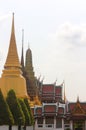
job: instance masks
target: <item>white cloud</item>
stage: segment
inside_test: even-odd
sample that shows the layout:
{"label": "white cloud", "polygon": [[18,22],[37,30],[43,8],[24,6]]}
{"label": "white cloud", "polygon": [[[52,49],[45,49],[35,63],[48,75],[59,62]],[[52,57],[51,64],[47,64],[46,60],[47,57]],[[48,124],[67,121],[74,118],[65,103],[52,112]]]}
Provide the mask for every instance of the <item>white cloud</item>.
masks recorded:
{"label": "white cloud", "polygon": [[80,46],[86,46],[86,25],[85,24],[79,25],[75,25],[68,23],[64,23],[66,24],[61,25],[58,30],[57,33],[57,39],[59,42],[60,45],[61,43],[67,45],[68,47],[69,48],[77,46],[80,47],[78,46],[82,47]]}
{"label": "white cloud", "polygon": [[1,21],[7,18],[12,16],[12,13],[8,13],[10,14],[1,15],[3,14],[0,15],[0,21]]}
{"label": "white cloud", "polygon": [[[75,72],[76,74],[79,70],[82,71],[82,65],[84,70],[86,63],[85,58],[86,60],[86,26],[85,24],[79,25],[74,25],[70,23],[66,23],[64,24],[59,26],[59,27],[56,32],[57,33],[51,34],[49,34],[48,39],[48,43],[44,49],[44,50],[41,55],[41,59],[40,68],[41,66],[40,70],[43,75],[45,75],[45,78],[47,78],[46,74],[47,75],[49,75],[48,78],[49,80],[52,79],[58,78],[59,80],[59,76],[63,77],[61,79],[68,73]],[[51,75],[48,74],[50,73]],[[53,76],[52,74],[53,72]]]}
{"label": "white cloud", "polygon": [[74,25],[69,23],[65,23],[65,24],[59,26],[59,27],[56,33],[52,35],[51,34],[52,44],[51,42],[52,46],[51,44],[52,48],[51,46],[52,50],[52,54],[55,54],[58,58],[59,60],[64,62],[65,63],[69,64],[70,63],[77,64],[81,62],[81,63],[84,62],[85,62],[86,56],[86,26],[85,24],[79,25]]}
{"label": "white cloud", "polygon": [[[61,83],[64,79],[66,80],[67,94],[69,100],[75,100],[77,97],[78,94],[82,100],[85,94],[84,93],[84,87],[82,90],[81,88],[86,85],[85,84],[86,78],[85,80],[86,74],[86,37],[86,25],[75,25],[67,23],[66,24],[60,25],[60,26],[55,34],[50,34],[48,38],[49,39],[48,44],[45,50],[45,57],[42,64],[41,69],[42,67],[41,71],[45,76],[45,80],[43,80],[47,83],[51,82],[52,83],[57,77],[57,84]],[[71,93],[72,90],[72,95]]]}

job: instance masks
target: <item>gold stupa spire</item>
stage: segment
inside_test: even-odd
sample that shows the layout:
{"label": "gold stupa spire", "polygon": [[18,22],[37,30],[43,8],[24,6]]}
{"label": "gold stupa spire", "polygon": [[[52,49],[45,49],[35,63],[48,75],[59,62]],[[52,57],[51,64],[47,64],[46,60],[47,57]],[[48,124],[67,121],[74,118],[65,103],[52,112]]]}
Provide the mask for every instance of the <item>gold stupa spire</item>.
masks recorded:
{"label": "gold stupa spire", "polygon": [[19,62],[18,54],[17,51],[16,42],[15,35],[14,22],[14,14],[13,12],[12,24],[12,28],[11,32],[10,43],[7,57],[6,62],[4,66],[4,68],[15,67],[16,67],[20,68],[21,66]]}
{"label": "gold stupa spire", "polygon": [[23,76],[22,75],[21,68],[21,64],[20,66],[17,50],[15,37],[14,22],[14,15],[13,13],[12,23],[12,27],[10,41],[8,53],[5,65],[4,64],[4,69],[2,75],[0,79],[0,87],[4,96],[5,97],[6,97],[8,92],[9,92],[9,90],[13,89],[15,92],[17,97],[20,98],[25,98],[25,97],[29,98],[29,96],[27,94],[26,86],[26,82]]}

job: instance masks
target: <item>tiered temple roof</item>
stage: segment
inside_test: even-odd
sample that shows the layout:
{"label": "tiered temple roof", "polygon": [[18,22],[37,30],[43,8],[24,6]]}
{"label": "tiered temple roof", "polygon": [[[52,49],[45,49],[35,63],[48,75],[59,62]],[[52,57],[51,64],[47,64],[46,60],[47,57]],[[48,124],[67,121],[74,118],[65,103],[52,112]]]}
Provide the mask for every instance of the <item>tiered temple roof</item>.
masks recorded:
{"label": "tiered temple roof", "polygon": [[41,94],[41,101],[44,102],[54,102],[61,101],[62,103],[62,86],[60,85],[56,86],[55,84],[44,84],[42,85]]}

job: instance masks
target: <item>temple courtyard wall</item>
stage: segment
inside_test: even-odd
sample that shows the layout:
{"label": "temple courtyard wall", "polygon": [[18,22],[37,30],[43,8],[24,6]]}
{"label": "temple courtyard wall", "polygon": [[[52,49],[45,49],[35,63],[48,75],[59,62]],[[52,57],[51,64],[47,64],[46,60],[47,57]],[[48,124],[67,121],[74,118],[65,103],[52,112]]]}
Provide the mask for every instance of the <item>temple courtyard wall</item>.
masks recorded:
{"label": "temple courtyard wall", "polygon": [[[9,130],[9,126],[5,125],[1,125],[3,126],[0,126],[0,130]],[[26,130],[34,130],[33,126],[28,126],[27,125]],[[12,126],[12,130],[18,130],[18,126]],[[24,127],[22,125],[21,130],[24,130]]]}

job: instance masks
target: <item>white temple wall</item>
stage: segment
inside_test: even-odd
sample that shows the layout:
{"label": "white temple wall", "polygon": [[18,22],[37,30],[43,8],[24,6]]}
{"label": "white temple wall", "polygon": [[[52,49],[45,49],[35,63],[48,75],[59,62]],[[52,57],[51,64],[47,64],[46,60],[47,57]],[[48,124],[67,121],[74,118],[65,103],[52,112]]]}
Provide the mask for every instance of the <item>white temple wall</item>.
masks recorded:
{"label": "white temple wall", "polygon": [[[9,126],[7,125],[2,125],[1,127],[0,125],[0,130],[9,130]],[[32,127],[34,126],[28,126],[27,125],[26,130],[36,130]],[[18,126],[12,126],[12,130],[18,130]],[[23,127],[21,127],[21,130],[23,130]]]}
{"label": "white temple wall", "polygon": [[35,127],[35,130],[65,130],[61,128],[40,128],[36,127],[38,128]]}
{"label": "white temple wall", "polygon": [[28,126],[27,125],[26,130],[35,130],[33,126]]}
{"label": "white temple wall", "polygon": [[0,126],[0,130],[9,130],[9,126],[5,125],[1,125],[3,126]]}
{"label": "white temple wall", "polygon": [[12,126],[12,130],[18,130],[18,126]]}

